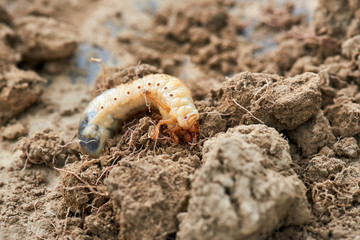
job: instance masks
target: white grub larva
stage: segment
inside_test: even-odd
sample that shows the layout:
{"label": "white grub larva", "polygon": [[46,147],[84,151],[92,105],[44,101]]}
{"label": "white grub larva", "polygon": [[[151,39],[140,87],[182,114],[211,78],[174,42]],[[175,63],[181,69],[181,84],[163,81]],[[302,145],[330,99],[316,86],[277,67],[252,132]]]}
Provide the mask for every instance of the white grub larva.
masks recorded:
{"label": "white grub larva", "polygon": [[154,135],[152,137],[155,141],[158,137],[161,125],[166,124],[171,131],[171,136],[176,145],[179,141],[178,135],[184,136],[185,141],[190,142],[196,141],[199,134],[199,115],[198,111],[194,105],[190,90],[184,85],[182,81],[174,77],[164,74],[152,74],[126,84],[122,84],[114,88],[110,89],[93,99],[85,110],[81,119],[78,133],[82,149],[84,153],[94,156],[99,156],[102,152],[105,146],[106,141],[112,134],[122,121],[126,120],[128,117],[137,112],[147,108],[150,103],[160,111],[162,118],[156,126]]}

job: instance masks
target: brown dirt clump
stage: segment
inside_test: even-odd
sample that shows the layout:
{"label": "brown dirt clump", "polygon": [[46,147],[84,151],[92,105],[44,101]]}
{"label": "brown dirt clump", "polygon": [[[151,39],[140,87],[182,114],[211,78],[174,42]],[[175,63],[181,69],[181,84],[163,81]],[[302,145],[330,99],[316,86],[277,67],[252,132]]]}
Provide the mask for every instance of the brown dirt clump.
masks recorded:
{"label": "brown dirt clump", "polygon": [[326,62],[326,63],[320,66],[321,71],[319,74],[321,77],[321,84],[320,88],[322,93],[322,109],[326,109],[326,107],[334,104],[334,99],[341,96],[355,97],[355,94],[357,86],[354,84],[349,75],[350,65],[343,61],[339,56],[333,57],[335,58],[329,57]]}
{"label": "brown dirt clump", "polygon": [[339,55],[337,55],[332,57],[328,57],[324,62],[324,64],[320,65],[320,70],[329,73],[330,81],[329,79],[330,85],[330,86],[336,89],[341,89],[348,86],[347,85],[347,84],[352,83],[356,83],[359,81],[358,77],[360,76],[357,72],[356,69],[357,67],[351,63],[351,61],[346,59]]}
{"label": "brown dirt clump", "polygon": [[33,104],[38,100],[41,95],[43,91],[43,87],[46,82],[47,81],[39,76],[39,75],[32,71],[24,71],[19,69],[15,67],[11,67],[8,71],[0,72],[0,126],[5,124],[7,121],[23,112],[26,108]]}
{"label": "brown dirt clump", "polygon": [[305,188],[303,184],[290,169],[291,159],[287,142],[273,129],[262,125],[238,126],[237,127],[206,141],[203,150],[204,164],[200,170],[195,174],[187,213],[179,215],[180,223],[179,239],[258,239],[263,238],[269,233],[283,225],[296,224],[302,224],[310,220],[310,214],[305,196]]}
{"label": "brown dirt clump", "polygon": [[306,169],[305,179],[307,184],[312,184],[325,181],[336,174],[342,171],[345,167],[345,162],[339,159],[328,157],[324,155],[320,155],[314,157],[309,160],[308,165]]}
{"label": "brown dirt clump", "polygon": [[84,211],[85,209],[89,211],[95,211],[95,208],[99,208],[103,204],[108,201],[108,194],[105,190],[105,186],[94,186],[97,182],[98,178],[101,174],[100,167],[94,164],[92,165],[82,165],[81,162],[75,162],[75,163],[67,165],[67,167],[59,171],[64,173],[61,180],[62,193],[64,198],[64,202],[67,207],[69,207],[71,211],[80,213]]}
{"label": "brown dirt clump", "polygon": [[296,128],[296,130],[290,131],[287,134],[292,141],[296,143],[301,150],[302,156],[305,157],[318,153],[320,149],[335,142],[335,138],[331,130],[329,122],[324,115],[322,111],[319,111],[315,116],[308,121]]}
{"label": "brown dirt clump", "polygon": [[360,104],[352,102],[352,100],[346,96],[342,96],[335,99],[333,105],[328,106],[325,110],[325,115],[328,119],[331,124],[333,133],[337,136],[348,137],[353,136],[360,133]]}
{"label": "brown dirt clump", "polygon": [[176,145],[173,145],[173,141],[170,137],[170,132],[167,127],[163,128],[160,132],[159,138],[155,141],[150,137],[154,133],[156,124],[161,118],[160,112],[152,109],[150,113],[144,112],[140,112],[133,116],[133,120],[125,121],[120,128],[118,134],[107,142],[109,149],[106,154],[106,158],[100,159],[104,162],[107,162],[110,158],[110,162],[114,155],[117,155],[121,150],[121,156],[125,155],[130,159],[135,157],[137,159],[145,155],[152,154],[156,154],[160,155],[163,154],[170,155],[173,161],[178,161],[179,157],[190,154],[200,156],[198,150],[201,146],[201,142],[193,146],[183,140],[180,135],[180,144]]}
{"label": "brown dirt clump", "polygon": [[0,4],[0,21],[1,23],[5,23],[6,25],[11,26],[12,24],[12,18],[5,6],[2,4]]}
{"label": "brown dirt clump", "polygon": [[185,5],[180,4],[160,9],[155,16],[153,24],[153,31],[145,36],[139,41],[135,31],[131,35],[128,30],[120,34],[117,40],[135,55],[140,62],[150,64],[162,69],[165,73],[176,76],[183,80],[188,87],[192,90],[194,97],[199,99],[204,98],[211,88],[215,87],[224,80],[223,74],[232,74],[246,67],[249,61],[243,62],[241,56],[246,54],[251,55],[254,47],[243,38],[236,35],[243,30],[245,26],[241,20],[232,16],[226,9],[233,4],[220,1],[207,1],[194,3],[191,8]]}
{"label": "brown dirt clump", "polygon": [[[79,0],[50,1],[46,0],[5,0],[0,7],[0,238],[11,239],[254,239],[357,239],[360,233],[359,202],[359,151],[360,58],[359,52],[360,0],[319,0],[319,8],[314,11],[316,1],[279,1],[285,4],[268,4],[263,1],[169,1]],[[174,147],[165,125],[157,142],[150,138],[161,115],[154,109],[134,115],[119,125],[114,137],[108,140],[106,150],[98,159],[82,155],[73,140],[77,131],[81,112],[92,98],[105,90],[150,74],[162,72],[178,77],[192,90],[195,104],[199,111],[201,137],[196,145],[180,143]],[[107,69],[105,82],[95,63],[87,63],[91,57],[101,58],[106,66],[120,66]],[[87,85],[97,75],[95,87]],[[49,80],[45,88],[41,75]]]}
{"label": "brown dirt clump", "polygon": [[287,72],[286,76],[292,77],[300,74],[304,72],[309,72],[318,73],[319,71],[319,69],[318,64],[319,66],[318,60],[316,57],[308,56],[303,56],[305,57],[298,58],[294,64],[292,66],[291,70]]}
{"label": "brown dirt clump", "polygon": [[20,39],[19,37],[13,29],[0,21],[0,64],[7,63],[13,63],[11,64],[17,63],[22,59],[19,47]]}
{"label": "brown dirt clump", "polygon": [[[120,161],[117,167],[113,168],[105,182],[107,186],[114,203],[116,215],[120,226],[120,239],[166,239],[166,236],[177,231],[177,226],[176,215],[181,210],[186,199],[187,193],[190,188],[190,175],[196,170],[190,165],[186,164],[185,159],[174,162],[171,158],[164,156],[146,157],[142,158],[137,161]],[[198,157],[189,157],[189,161],[199,161]]]}
{"label": "brown dirt clump", "polygon": [[0,129],[2,133],[1,136],[3,138],[9,140],[14,140],[18,138],[27,134],[27,129],[20,123],[16,123],[7,126]]}
{"label": "brown dirt clump", "polygon": [[[280,74],[290,70],[297,60],[298,59],[305,55],[305,49],[304,45],[300,44],[299,40],[295,39],[284,39],[286,40],[281,41],[278,47],[274,52],[271,57],[277,68],[276,72]],[[305,72],[300,72],[303,73]]]}
{"label": "brown dirt clump", "polygon": [[322,222],[326,222],[330,220],[330,217],[335,217],[337,218],[344,214],[353,207],[353,205],[359,203],[359,192],[360,188],[357,180],[360,174],[359,170],[354,167],[346,167],[339,172],[331,176],[325,181],[316,183],[312,191],[312,199],[314,203],[313,207],[313,211],[315,215],[319,217]]}
{"label": "brown dirt clump", "polygon": [[13,28],[13,19],[4,6],[0,4],[0,64],[6,63],[11,64],[18,63],[21,59],[22,58],[19,47],[20,43],[21,42],[19,37]]}
{"label": "brown dirt clump", "polygon": [[349,158],[356,159],[360,150],[356,139],[353,137],[348,137],[343,139],[342,139],[335,143],[334,145],[334,149],[337,156],[341,157],[345,157]]}
{"label": "brown dirt clump", "polygon": [[342,43],[342,55],[348,58],[348,59],[352,59],[355,60],[355,59],[360,52],[360,35],[357,35],[353,37],[348,39]]}
{"label": "brown dirt clump", "polygon": [[124,123],[124,130],[119,134],[121,138],[115,140],[114,150],[117,151],[120,149],[124,151],[132,150],[131,151],[141,150],[145,148],[143,153],[147,152],[145,149],[148,149],[150,145],[154,146],[154,143],[150,139],[151,134],[154,130],[154,118],[159,119],[161,118],[159,113],[154,113],[150,115],[151,117],[146,116],[141,118],[142,113],[139,114],[140,119],[135,118],[135,121],[128,123]]}
{"label": "brown dirt clump", "polygon": [[76,162],[67,165],[64,169],[56,169],[63,173],[60,186],[65,207],[63,207],[60,211],[66,209],[75,214],[80,214],[84,217],[78,218],[71,218],[79,223],[69,227],[65,234],[71,238],[86,238],[90,235],[99,239],[117,239],[118,233],[118,226],[115,221],[115,217],[112,208],[112,203],[109,199],[109,195],[104,185],[98,183],[101,180],[102,174],[100,167],[95,164],[83,164],[80,162]]}
{"label": "brown dirt clump", "polygon": [[[0,197],[0,226],[1,238],[6,239],[19,239],[30,236],[34,236],[34,234],[39,233],[41,229],[40,224],[41,219],[29,215],[38,209],[43,205],[39,201],[44,195],[49,193],[46,189],[46,179],[43,173],[37,170],[32,172],[8,173],[5,170],[2,174],[8,177],[5,179],[1,180],[0,187],[1,196]],[[49,223],[44,223],[44,220],[42,230],[46,232],[48,238],[55,238],[54,229]],[[29,228],[28,223],[32,224],[33,227]],[[5,191],[9,191],[8,195]],[[39,219],[39,223],[35,221]]]}
{"label": "brown dirt clump", "polygon": [[36,165],[40,164],[44,164],[50,166],[63,166],[67,163],[70,163],[78,160],[78,153],[77,149],[73,149],[70,145],[65,145],[65,142],[55,133],[50,129],[45,129],[44,131],[36,133],[34,136],[29,139],[24,137],[19,144],[18,149],[23,152],[20,157],[21,161],[21,165],[25,167],[23,168],[29,167],[33,164]]}
{"label": "brown dirt clump", "polygon": [[296,28],[290,32],[290,35],[294,37],[299,40],[298,44],[300,44],[304,47],[304,51],[309,55],[315,55],[318,59],[322,61],[326,59],[327,57],[335,55],[340,54],[341,50],[341,42],[342,41],[328,35],[317,35],[312,32],[314,31],[308,31],[304,29],[300,28],[298,29]]}
{"label": "brown dirt clump", "polygon": [[214,106],[209,106],[209,103],[204,101],[197,101],[199,102],[195,102],[195,104],[200,114],[199,123],[201,127],[201,136],[205,139],[213,136],[217,133],[226,131],[228,127],[227,128],[227,123],[226,118],[230,115],[228,114],[222,114],[218,112]]}
{"label": "brown dirt clump", "polygon": [[359,26],[358,11],[360,5],[359,1],[355,0],[348,1],[334,0],[329,1],[327,0],[320,0],[319,5],[316,11],[315,10],[314,21],[315,31],[317,35],[329,35],[338,38],[342,38],[345,36],[353,36],[359,33],[359,29],[354,26]]}
{"label": "brown dirt clump", "polygon": [[235,126],[241,123],[257,123],[262,122],[269,126],[274,127],[278,130],[291,130],[296,128],[316,114],[320,108],[321,99],[321,95],[319,87],[320,80],[317,74],[307,73],[290,78],[284,78],[277,75],[264,74],[244,72],[236,75],[225,82],[218,94],[221,98],[220,103],[216,110],[223,114],[229,114],[227,121],[229,127]]}
{"label": "brown dirt clump", "polygon": [[53,60],[65,58],[70,56],[76,51],[78,39],[77,37],[67,24],[59,22],[53,18],[34,16],[26,16],[15,20],[16,29],[24,44],[22,53],[25,60],[30,62],[33,61],[37,62],[38,61]]}
{"label": "brown dirt clump", "polygon": [[277,6],[273,3],[271,3],[262,8],[261,14],[259,17],[259,22],[269,27],[281,30],[289,30],[292,26],[301,24],[305,19],[305,14],[294,15],[295,5],[294,3],[286,2],[283,7],[282,5],[281,7]]}
{"label": "brown dirt clump", "polygon": [[132,66],[124,68],[120,67],[108,68],[105,69],[105,80],[102,72],[96,79],[95,85],[95,89],[93,90],[92,95],[94,97],[100,94],[102,90],[113,88],[121,84],[127,83],[132,81],[143,77],[150,74],[162,73],[162,71],[153,66],[146,64],[141,64],[137,66]]}
{"label": "brown dirt clump", "polygon": [[[155,42],[162,42],[169,43],[164,46],[174,45],[174,47],[166,50],[168,51],[174,48],[183,53],[189,54],[193,63],[204,66],[207,70],[216,70],[225,73],[235,72],[237,60],[237,39],[236,34],[243,29],[245,25],[237,19],[233,18],[226,10],[228,4],[221,2],[207,2],[194,4],[191,8],[181,8],[165,9],[157,14],[155,18]],[[169,68],[167,65],[168,60],[161,59],[161,67],[165,69]],[[179,64],[179,60],[173,59],[174,64]],[[156,49],[158,52],[162,49]],[[152,42],[151,46],[155,46]]]}

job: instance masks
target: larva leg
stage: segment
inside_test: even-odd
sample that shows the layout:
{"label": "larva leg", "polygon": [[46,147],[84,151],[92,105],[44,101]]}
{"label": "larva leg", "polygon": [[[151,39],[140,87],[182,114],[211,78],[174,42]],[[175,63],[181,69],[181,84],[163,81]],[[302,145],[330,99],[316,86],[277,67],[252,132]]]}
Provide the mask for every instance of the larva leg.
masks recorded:
{"label": "larva leg", "polygon": [[175,132],[180,129],[181,129],[179,125],[177,123],[176,128],[175,126],[172,130],[171,128],[171,137],[172,137],[175,144],[176,146],[179,142],[179,138]]}
{"label": "larva leg", "polygon": [[197,134],[193,134],[193,145],[194,143],[197,144]]}
{"label": "larva leg", "polygon": [[153,101],[159,106],[167,113],[171,112],[170,111],[170,107],[167,104],[163,103],[160,101],[149,92],[151,91],[145,91],[145,93],[146,97]]}
{"label": "larva leg", "polygon": [[155,129],[155,132],[153,136],[152,137],[153,140],[157,140],[158,138],[159,132],[160,134],[160,129],[161,125],[167,124],[171,124],[175,123],[174,120],[170,119],[166,120],[160,120]]}

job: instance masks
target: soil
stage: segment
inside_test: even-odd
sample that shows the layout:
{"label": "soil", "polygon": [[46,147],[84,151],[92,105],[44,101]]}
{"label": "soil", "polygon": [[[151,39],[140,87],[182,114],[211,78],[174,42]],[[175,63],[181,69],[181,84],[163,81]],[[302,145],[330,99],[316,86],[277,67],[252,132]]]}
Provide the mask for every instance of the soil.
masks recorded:
{"label": "soil", "polygon": [[[140,1],[90,0],[64,1],[32,0],[2,0],[0,6],[0,239],[283,239],[356,239],[360,234],[360,172],[359,168],[360,148],[360,0],[278,1],[235,1],[231,0],[173,1],[144,0]],[[108,89],[153,73],[165,73],[178,77],[191,89],[195,104],[200,114],[200,137],[196,143],[174,145],[167,129],[163,128],[157,142],[149,138],[161,116],[158,111],[142,112],[121,123],[101,156],[95,158],[82,154],[77,137],[80,117],[90,100]],[[101,58],[105,66],[105,74],[100,64],[88,61],[92,58]]]}

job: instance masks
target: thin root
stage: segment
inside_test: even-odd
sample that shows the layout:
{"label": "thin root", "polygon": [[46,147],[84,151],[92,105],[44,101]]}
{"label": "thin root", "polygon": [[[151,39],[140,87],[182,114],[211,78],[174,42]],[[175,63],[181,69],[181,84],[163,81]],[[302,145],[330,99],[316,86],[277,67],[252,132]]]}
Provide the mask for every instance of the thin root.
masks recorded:
{"label": "thin root", "polygon": [[68,216],[70,212],[70,208],[67,209],[67,214],[66,214],[64,227],[62,236],[61,237],[62,240],[65,235],[67,226],[68,219]]}
{"label": "thin root", "polygon": [[235,104],[245,111],[251,115],[251,117],[252,117],[262,124],[266,125],[265,124],[263,121],[256,117],[248,110],[244,107],[242,106],[238,103],[237,103],[235,99],[232,99]]}
{"label": "thin root", "polygon": [[74,176],[80,181],[85,184],[88,188],[93,194],[102,196],[107,197],[108,197],[108,194],[105,193],[101,193],[95,190],[96,188],[96,186],[94,186],[90,185],[90,184],[75,173],[74,172],[62,169],[61,169],[54,167],[55,170],[63,172],[70,174],[72,174]]}

